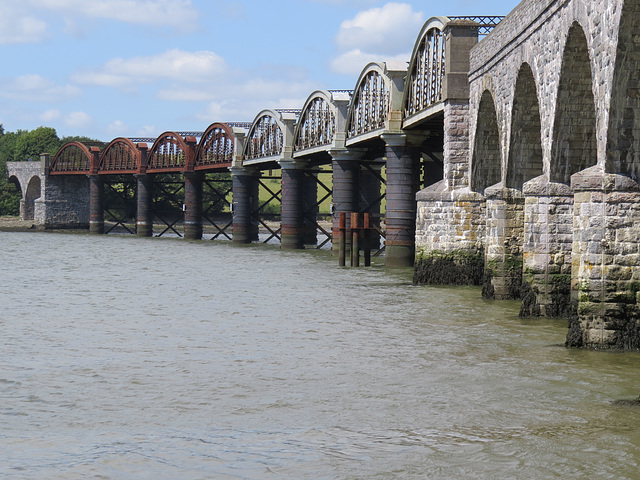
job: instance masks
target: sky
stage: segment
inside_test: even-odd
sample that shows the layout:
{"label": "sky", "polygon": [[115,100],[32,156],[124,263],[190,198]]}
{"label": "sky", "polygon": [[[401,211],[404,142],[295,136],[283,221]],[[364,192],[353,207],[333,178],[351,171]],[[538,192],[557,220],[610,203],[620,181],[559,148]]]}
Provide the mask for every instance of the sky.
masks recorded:
{"label": "sky", "polygon": [[0,74],[0,121],[6,131],[31,130],[40,126],[54,127],[60,137],[82,135],[108,142],[117,137],[155,137],[166,131],[203,131],[213,122],[252,122],[261,110],[269,108],[299,109],[313,92],[320,89],[354,89],[360,72],[369,61],[408,60],[423,24],[432,16],[481,15],[507,15],[520,0],[212,0],[0,0],[0,47],[2,63]]}

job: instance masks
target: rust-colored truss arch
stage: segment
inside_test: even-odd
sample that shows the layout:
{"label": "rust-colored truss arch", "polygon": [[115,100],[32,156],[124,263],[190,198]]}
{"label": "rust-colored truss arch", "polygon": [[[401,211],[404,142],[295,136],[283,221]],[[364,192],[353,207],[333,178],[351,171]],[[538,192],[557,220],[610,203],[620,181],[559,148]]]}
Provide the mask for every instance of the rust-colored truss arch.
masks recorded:
{"label": "rust-colored truss arch", "polygon": [[351,138],[384,128],[390,109],[390,82],[386,74],[384,64],[374,62],[367,65],[360,75],[349,110],[347,118],[347,137]]}
{"label": "rust-colored truss arch", "polygon": [[148,154],[145,171],[148,173],[176,173],[185,171],[193,168],[195,157],[195,147],[196,141],[194,137],[188,137],[184,138],[176,132],[165,132],[158,137],[150,150]]}
{"label": "rust-colored truss arch", "polygon": [[96,147],[89,147],[79,142],[74,141],[63,145],[50,162],[49,169],[49,174],[53,175],[68,174],[88,174],[97,173],[97,165],[94,165],[93,158],[95,153],[100,150]]}
{"label": "rust-colored truss arch", "polygon": [[447,17],[433,17],[425,23],[414,46],[405,83],[403,106],[405,119],[419,113],[442,100],[442,87],[445,70],[445,42],[443,30],[448,21]]}
{"label": "rust-colored truss arch", "polygon": [[130,139],[121,137],[115,139],[110,142],[100,155],[99,168],[99,173],[104,174],[122,174],[139,173],[141,164],[141,153],[138,147]]}
{"label": "rust-colored truss arch", "polygon": [[281,120],[281,115],[277,112],[270,110],[264,110],[257,115],[252,125],[246,140],[244,148],[244,160],[251,160],[272,157],[281,155],[284,147],[284,133],[285,127]]}
{"label": "rust-colored truss arch", "polygon": [[299,151],[332,144],[336,131],[336,118],[337,114],[331,94],[325,91],[315,91],[307,100],[302,110],[300,120],[296,125],[294,136],[294,150]]}
{"label": "rust-colored truss arch", "polygon": [[227,168],[231,166],[234,152],[235,137],[230,126],[224,123],[213,123],[207,129],[201,139],[196,151],[195,160],[195,170],[200,170],[216,168],[221,169]]}

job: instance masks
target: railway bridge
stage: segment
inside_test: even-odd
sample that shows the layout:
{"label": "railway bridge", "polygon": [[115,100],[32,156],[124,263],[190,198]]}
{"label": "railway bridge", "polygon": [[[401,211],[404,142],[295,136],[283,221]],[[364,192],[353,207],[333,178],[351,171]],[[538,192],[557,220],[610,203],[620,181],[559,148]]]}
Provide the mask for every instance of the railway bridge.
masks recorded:
{"label": "railway bridge", "polygon": [[[127,177],[136,198],[136,234],[149,237],[158,215],[154,205],[153,190],[169,190],[166,178],[179,176],[180,186],[171,191],[182,195],[184,236],[189,239],[203,238],[203,185],[215,183],[206,176],[231,172],[233,242],[244,243],[255,240],[262,205],[258,191],[263,179],[275,170],[280,173],[281,188],[271,189],[271,197],[281,202],[281,226],[270,235],[279,239],[282,247],[294,249],[317,243],[316,231],[321,230],[336,245],[346,229],[340,227],[340,213],[369,213],[376,246],[384,249],[386,266],[413,266],[415,254],[416,191],[442,179],[446,143],[459,118],[449,113],[468,103],[469,53],[481,34],[486,34],[502,17],[434,17],[426,22],[416,41],[410,63],[375,62],[365,66],[353,90],[313,91],[300,110],[262,110],[250,124],[233,126],[215,122],[203,132],[166,132],[154,140],[119,138],[100,148],[75,142],[64,145],[53,158],[44,157],[38,174],[42,195],[23,195],[23,210],[47,227],[89,226],[91,233],[104,233],[105,189],[110,179]],[[318,206],[329,195],[332,203],[332,227],[329,233],[317,222]],[[9,173],[26,193],[30,179],[22,180],[14,171],[19,165],[9,164]],[[159,219],[177,234],[176,219]],[[228,224],[217,228],[226,235]],[[226,198],[227,192],[218,192],[219,197]],[[328,173],[330,181],[319,179]]]}
{"label": "railway bridge", "polygon": [[[70,143],[51,159],[43,159],[38,181],[22,183],[24,212],[44,212],[42,223],[53,224],[66,199],[79,211],[72,216],[98,234],[104,230],[103,179],[116,174],[135,177],[137,202],[137,234],[150,236],[153,200],[149,193],[163,174],[179,175],[184,191],[184,233],[187,238],[202,238],[202,187],[215,172],[232,172],[233,241],[243,243],[254,241],[261,207],[258,190],[267,172],[280,171],[281,188],[271,194],[282,203],[281,227],[273,233],[287,249],[316,243],[318,203],[329,194],[333,205],[331,238],[336,245],[345,231],[339,222],[341,212],[371,213],[384,247],[387,266],[414,266],[417,283],[482,283],[485,298],[522,300],[522,315],[571,317],[566,344],[579,347],[640,349],[640,83],[640,0],[524,0],[506,17],[435,17],[428,20],[417,38],[408,65],[377,62],[366,65],[352,90],[313,92],[299,111],[262,110],[246,128],[214,123],[199,137],[167,132],[148,145],[117,138],[102,150]],[[38,184],[44,194],[34,201]],[[332,181],[322,182],[319,176],[329,174]],[[68,223],[68,212],[57,217]]]}

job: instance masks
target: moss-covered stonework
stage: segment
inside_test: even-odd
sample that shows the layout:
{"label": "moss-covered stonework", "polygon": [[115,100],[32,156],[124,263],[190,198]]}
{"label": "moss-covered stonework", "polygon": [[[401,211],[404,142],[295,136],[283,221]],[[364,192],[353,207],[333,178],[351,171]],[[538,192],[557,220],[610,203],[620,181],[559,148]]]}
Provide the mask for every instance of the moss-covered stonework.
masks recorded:
{"label": "moss-covered stonework", "polygon": [[574,237],[572,264],[573,282],[578,303],[576,315],[571,322],[566,344],[572,347],[635,350],[640,349],[640,205],[640,184],[626,176],[605,173],[601,167],[595,166],[572,176],[572,187],[575,191],[574,226],[581,234]]}
{"label": "moss-covered stonework", "polygon": [[417,257],[414,272],[414,284],[460,285],[480,285],[483,277],[484,269],[484,257],[482,253],[477,253],[461,251],[445,252],[432,251],[427,253],[421,252]]}
{"label": "moss-covered stonework", "polygon": [[483,282],[482,296],[486,299],[520,299],[522,291],[522,259],[518,256],[507,255],[502,262],[496,259],[486,261]]}
{"label": "moss-covered stonework", "polygon": [[[572,300],[571,291],[571,275],[562,274],[550,275],[545,285],[535,284],[531,279],[529,274],[525,273],[521,289],[521,295],[522,303],[520,313],[520,317],[533,317],[540,316],[570,318],[575,315],[576,309],[576,303]],[[541,288],[545,288],[548,292],[542,292]]]}

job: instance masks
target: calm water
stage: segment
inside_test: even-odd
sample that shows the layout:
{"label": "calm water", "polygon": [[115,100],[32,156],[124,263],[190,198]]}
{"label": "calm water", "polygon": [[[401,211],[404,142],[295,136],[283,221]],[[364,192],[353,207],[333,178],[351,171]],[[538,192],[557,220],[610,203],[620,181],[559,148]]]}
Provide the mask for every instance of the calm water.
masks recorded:
{"label": "calm water", "polygon": [[382,268],[340,269],[326,252],[285,252],[266,246],[235,247],[221,243],[37,233],[0,233],[0,477],[14,479],[441,479],[640,478],[640,408],[612,404],[612,400],[637,398],[640,393],[640,355],[565,350],[566,322],[518,319],[516,302],[482,302],[478,288],[411,287],[409,270],[389,272]]}

